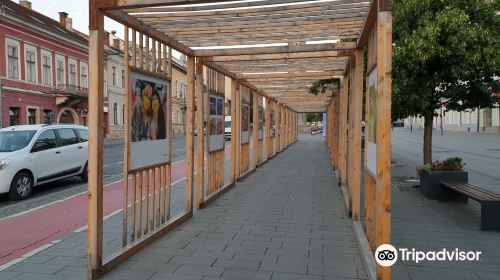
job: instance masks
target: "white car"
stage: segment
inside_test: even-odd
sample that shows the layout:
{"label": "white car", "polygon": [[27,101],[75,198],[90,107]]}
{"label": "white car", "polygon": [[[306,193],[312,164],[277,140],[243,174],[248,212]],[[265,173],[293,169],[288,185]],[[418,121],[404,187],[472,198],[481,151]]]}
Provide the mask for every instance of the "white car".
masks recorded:
{"label": "white car", "polygon": [[83,181],[87,181],[88,135],[88,130],[85,126],[71,125],[29,125],[13,126],[0,129],[0,194],[7,193],[11,199],[19,200],[28,198],[31,194],[34,186],[73,176],[81,176]]}
{"label": "white car", "polygon": [[226,140],[230,140],[231,138],[231,116],[225,116],[225,138]]}

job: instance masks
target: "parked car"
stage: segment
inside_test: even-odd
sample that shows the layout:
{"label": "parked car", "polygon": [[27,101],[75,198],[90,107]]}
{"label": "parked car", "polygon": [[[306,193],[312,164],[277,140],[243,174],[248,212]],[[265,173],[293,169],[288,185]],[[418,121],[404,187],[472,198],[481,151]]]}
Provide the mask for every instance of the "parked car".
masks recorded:
{"label": "parked car", "polygon": [[225,138],[226,140],[230,140],[231,138],[231,116],[225,116]]}
{"label": "parked car", "polygon": [[87,181],[87,172],[88,130],[85,126],[71,125],[29,125],[13,126],[0,129],[0,194],[8,193],[9,198],[16,200],[25,199],[31,195],[34,186],[73,176],[80,176],[83,181]]}

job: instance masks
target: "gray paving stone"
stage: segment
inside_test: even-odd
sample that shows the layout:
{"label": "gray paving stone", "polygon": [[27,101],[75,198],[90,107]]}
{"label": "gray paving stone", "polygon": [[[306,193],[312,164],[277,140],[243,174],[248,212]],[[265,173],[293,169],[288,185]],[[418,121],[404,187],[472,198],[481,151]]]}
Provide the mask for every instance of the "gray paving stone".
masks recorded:
{"label": "gray paving stone", "polygon": [[226,269],[221,277],[226,278],[232,279],[253,280],[267,280],[271,279],[272,274],[271,272],[261,271],[250,270],[236,269]]}
{"label": "gray paving stone", "polygon": [[17,272],[9,271],[3,270],[5,271],[0,271],[0,279],[9,280],[21,274],[21,272]]}
{"label": "gray paving stone", "polygon": [[282,273],[276,272],[275,274],[274,272],[271,279],[274,280],[323,280],[323,276],[309,275],[298,274]]}
{"label": "gray paving stone", "polygon": [[11,270],[14,271],[31,273],[46,274],[54,274],[59,271],[66,267],[62,265],[43,264],[31,263],[19,263]]}
{"label": "gray paving stone", "polygon": [[171,273],[175,271],[179,266],[180,265],[174,264],[163,264],[151,263],[137,262],[128,267],[129,270],[145,271],[156,272],[167,273]]}
{"label": "gray paving stone", "polygon": [[299,274],[307,274],[307,267],[306,265],[302,265],[296,264],[292,265],[283,263],[262,263],[260,267],[259,266],[259,270],[265,271],[280,272]]}
{"label": "gray paving stone", "polygon": [[207,266],[211,266],[216,260],[215,258],[207,257],[209,258],[203,257],[193,257],[175,256],[174,258],[170,260],[169,264],[189,265],[195,265],[200,266],[204,265]]}
{"label": "gray paving stone", "polygon": [[225,260],[219,259],[212,265],[215,267],[231,268],[236,269],[258,270],[260,263],[261,262],[252,261],[232,260]]}
{"label": "gray paving stone", "polygon": [[176,271],[175,269],[175,274],[184,274],[195,275],[214,276],[221,276],[224,270],[224,268],[220,267],[200,266],[190,265],[181,265]]}
{"label": "gray paving stone", "polygon": [[149,280],[201,280],[203,276],[199,275],[176,274],[173,273],[156,273],[156,274],[152,276]]}

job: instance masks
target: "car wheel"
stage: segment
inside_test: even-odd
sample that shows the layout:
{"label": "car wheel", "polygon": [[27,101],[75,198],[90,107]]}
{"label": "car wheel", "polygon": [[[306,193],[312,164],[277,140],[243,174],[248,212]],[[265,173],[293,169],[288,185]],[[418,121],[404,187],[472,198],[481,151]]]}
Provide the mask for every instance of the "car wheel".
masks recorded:
{"label": "car wheel", "polygon": [[87,166],[88,164],[86,163],[81,175],[80,176],[83,182],[87,182],[88,180],[88,173]]}
{"label": "car wheel", "polygon": [[25,172],[19,172],[13,179],[10,189],[9,194],[9,198],[15,200],[20,200],[28,198],[32,194],[33,184],[33,179],[31,175],[29,173]]}

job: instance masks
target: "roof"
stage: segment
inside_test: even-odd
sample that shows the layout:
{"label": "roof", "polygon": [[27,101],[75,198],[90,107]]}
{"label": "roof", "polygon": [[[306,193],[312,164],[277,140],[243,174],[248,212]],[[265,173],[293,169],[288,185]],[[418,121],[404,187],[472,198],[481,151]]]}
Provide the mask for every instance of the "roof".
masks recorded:
{"label": "roof", "polygon": [[368,22],[369,15],[375,13],[377,2],[366,0],[268,0],[264,1],[152,0],[146,1],[128,0],[126,1],[110,1],[102,5],[105,15],[128,26],[139,33],[148,35],[187,55],[202,58],[204,65],[240,82],[244,86],[300,112],[310,111],[314,112],[325,111],[333,93],[314,95],[309,94],[309,88],[315,81],[345,76],[355,50],[366,41],[365,27],[373,23]]}
{"label": "roof", "polygon": [[57,21],[38,12],[32,9],[29,9],[18,4],[10,0],[0,0],[1,10],[7,13],[24,20],[30,21],[30,22],[50,31],[58,34],[81,42],[86,44],[88,40],[81,36],[81,32],[68,30]]}

